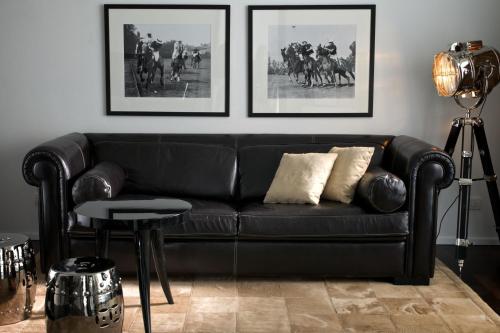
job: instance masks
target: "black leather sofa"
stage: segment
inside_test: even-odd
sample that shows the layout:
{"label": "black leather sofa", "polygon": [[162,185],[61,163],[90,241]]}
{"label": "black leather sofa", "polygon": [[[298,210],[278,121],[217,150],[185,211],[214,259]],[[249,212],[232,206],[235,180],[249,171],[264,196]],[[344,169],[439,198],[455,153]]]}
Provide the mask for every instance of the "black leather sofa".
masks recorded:
{"label": "black leather sofa", "polygon": [[[451,184],[455,171],[453,161],[439,149],[412,137],[375,135],[292,135],[270,134],[263,135],[147,134],[89,134],[71,133],[40,145],[26,155],[23,165],[23,175],[29,184],[40,187],[39,225],[43,271],[64,255],[94,254],[94,232],[71,227],[71,213],[74,204],[71,198],[71,188],[76,179],[99,161],[113,161],[127,172],[126,184],[119,195],[136,196],[171,196],[191,201],[193,208],[190,220],[166,231],[165,248],[171,274],[233,274],[243,276],[281,276],[288,275],[311,276],[376,277],[392,278],[397,284],[427,284],[434,271],[437,204],[439,191]],[[317,206],[286,204],[263,204],[262,200],[271,182],[283,153],[326,152],[333,146],[374,146],[376,150],[369,167],[381,167],[400,177],[407,187],[407,203],[397,212],[385,214],[371,212],[355,202],[349,205],[324,201]],[[110,246],[110,256],[122,271],[134,271],[133,244],[128,234],[113,234]]]}

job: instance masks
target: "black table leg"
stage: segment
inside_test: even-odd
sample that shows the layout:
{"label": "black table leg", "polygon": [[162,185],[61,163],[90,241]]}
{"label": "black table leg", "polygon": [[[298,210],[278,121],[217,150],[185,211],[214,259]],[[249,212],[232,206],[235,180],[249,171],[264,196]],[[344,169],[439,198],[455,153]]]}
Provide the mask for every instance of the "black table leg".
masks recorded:
{"label": "black table leg", "polygon": [[98,256],[102,258],[108,258],[109,252],[109,243],[110,231],[108,230],[97,229],[95,230],[96,238],[96,256]]}
{"label": "black table leg", "polygon": [[152,242],[153,258],[157,274],[161,284],[164,293],[167,299],[169,304],[175,304],[171,293],[166,269],[166,261],[164,251],[164,241],[163,232],[160,230],[152,230]]}
{"label": "black table leg", "polygon": [[135,243],[137,266],[137,271],[141,303],[145,333],[151,333],[151,325],[150,302],[150,272],[149,268],[150,256],[150,230],[135,230]]}

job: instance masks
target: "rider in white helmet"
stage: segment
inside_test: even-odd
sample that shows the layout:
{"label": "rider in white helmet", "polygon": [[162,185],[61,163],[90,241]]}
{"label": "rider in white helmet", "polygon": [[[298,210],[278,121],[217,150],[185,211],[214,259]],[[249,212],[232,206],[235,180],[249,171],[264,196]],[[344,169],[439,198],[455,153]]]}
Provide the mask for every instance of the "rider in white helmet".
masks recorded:
{"label": "rider in white helmet", "polygon": [[174,60],[179,57],[182,56],[183,50],[184,49],[182,43],[183,42],[179,40],[174,43],[174,49],[172,55],[172,60]]}

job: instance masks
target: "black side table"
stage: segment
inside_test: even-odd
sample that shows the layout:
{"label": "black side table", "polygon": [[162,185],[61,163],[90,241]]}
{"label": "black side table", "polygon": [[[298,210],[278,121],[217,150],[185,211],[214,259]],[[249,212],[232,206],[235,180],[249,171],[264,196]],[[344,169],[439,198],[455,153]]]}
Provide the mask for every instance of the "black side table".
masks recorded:
{"label": "black side table", "polygon": [[88,227],[96,229],[96,249],[98,256],[107,257],[110,232],[114,230],[129,230],[134,232],[136,260],[141,302],[145,332],[151,333],[150,294],[150,248],[153,253],[153,260],[163,290],[169,304],[174,304],[170,289],[166,269],[166,261],[163,248],[164,241],[163,232],[164,226],[183,222],[183,217],[191,212],[191,204],[183,200],[164,198],[155,199],[127,200],[109,200],[89,201],[77,206],[74,210],[76,217],[76,223],[80,226]]}

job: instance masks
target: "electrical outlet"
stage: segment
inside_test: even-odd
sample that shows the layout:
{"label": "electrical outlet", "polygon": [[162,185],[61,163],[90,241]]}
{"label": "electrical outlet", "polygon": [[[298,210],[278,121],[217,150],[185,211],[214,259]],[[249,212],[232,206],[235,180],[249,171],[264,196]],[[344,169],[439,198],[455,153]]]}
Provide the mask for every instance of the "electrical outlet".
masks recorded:
{"label": "electrical outlet", "polygon": [[481,198],[476,196],[477,197],[471,197],[470,200],[470,210],[480,210],[481,208]]}

